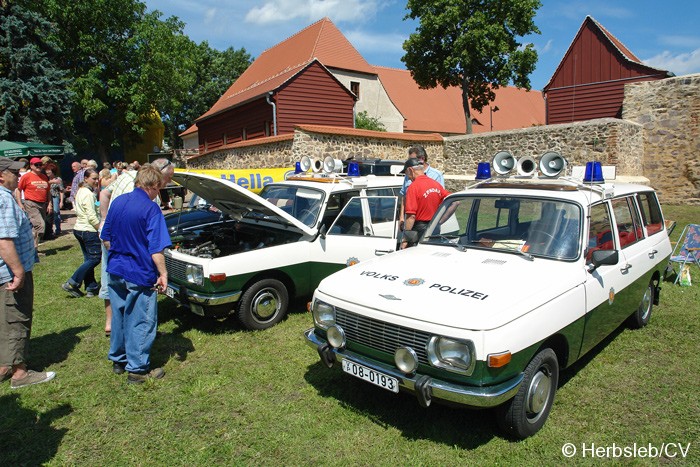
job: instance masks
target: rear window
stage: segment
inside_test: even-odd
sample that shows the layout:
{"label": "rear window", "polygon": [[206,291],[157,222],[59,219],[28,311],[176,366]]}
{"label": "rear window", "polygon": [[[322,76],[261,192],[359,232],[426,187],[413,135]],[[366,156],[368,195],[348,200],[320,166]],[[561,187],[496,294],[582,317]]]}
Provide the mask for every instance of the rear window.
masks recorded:
{"label": "rear window", "polygon": [[645,192],[637,194],[637,199],[642,215],[642,221],[647,230],[647,234],[651,236],[663,230],[663,218],[661,209],[655,193],[651,192]]}

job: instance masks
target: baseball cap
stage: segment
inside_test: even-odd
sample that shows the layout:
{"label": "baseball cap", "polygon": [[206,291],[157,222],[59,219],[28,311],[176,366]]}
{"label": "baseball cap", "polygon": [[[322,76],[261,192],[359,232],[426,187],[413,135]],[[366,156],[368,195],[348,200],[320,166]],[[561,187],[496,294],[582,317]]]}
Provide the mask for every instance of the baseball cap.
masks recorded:
{"label": "baseball cap", "polygon": [[30,159],[30,164],[43,164],[43,163],[41,159],[42,158],[34,157]]}
{"label": "baseball cap", "polygon": [[399,173],[405,173],[405,171],[409,168],[415,167],[417,166],[421,166],[424,164],[417,158],[410,158],[404,162],[404,169]]}
{"label": "baseball cap", "polygon": [[24,167],[24,163],[19,161],[15,161],[11,159],[3,157],[0,157],[0,171],[11,170],[19,170]]}

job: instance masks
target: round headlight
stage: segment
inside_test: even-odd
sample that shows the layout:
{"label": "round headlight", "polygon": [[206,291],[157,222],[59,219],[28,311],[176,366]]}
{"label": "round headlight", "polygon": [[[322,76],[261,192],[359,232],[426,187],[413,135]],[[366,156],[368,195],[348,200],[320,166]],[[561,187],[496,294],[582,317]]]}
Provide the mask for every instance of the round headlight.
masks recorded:
{"label": "round headlight", "polygon": [[413,374],[417,370],[418,364],[418,358],[415,352],[412,348],[408,347],[401,347],[396,350],[394,357],[395,363],[397,367],[401,371],[406,374]]}
{"label": "round headlight", "polygon": [[313,317],[317,325],[322,328],[325,329],[334,324],[335,324],[336,316],[334,307],[326,303],[317,300],[314,302],[312,312],[313,310]]}
{"label": "round headlight", "polygon": [[337,325],[333,325],[327,329],[327,339],[329,344],[333,347],[337,349],[343,349],[346,343],[345,336],[344,332],[341,327]]}
{"label": "round headlight", "polygon": [[428,356],[431,363],[434,366],[461,373],[467,373],[472,370],[473,364],[471,346],[467,343],[443,337],[434,336],[429,342],[428,347]]}

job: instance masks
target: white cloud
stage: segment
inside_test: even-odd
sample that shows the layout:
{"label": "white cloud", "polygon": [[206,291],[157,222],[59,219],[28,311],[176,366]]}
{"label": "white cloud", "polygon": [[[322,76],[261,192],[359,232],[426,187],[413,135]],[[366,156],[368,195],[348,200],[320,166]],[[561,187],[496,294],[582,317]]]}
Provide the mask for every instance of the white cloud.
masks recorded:
{"label": "white cloud", "polygon": [[676,35],[663,35],[659,37],[659,42],[667,46],[674,47],[687,48],[696,47],[700,47],[700,37],[696,36]]}
{"label": "white cloud", "polygon": [[653,67],[671,71],[677,75],[682,75],[700,72],[700,49],[696,49],[688,53],[684,53],[674,54],[668,51],[665,51],[653,57],[643,60],[644,63]]}
{"label": "white cloud", "polygon": [[245,17],[245,22],[256,24],[265,24],[283,22],[295,19],[302,19],[306,21],[315,21],[324,17],[329,17],[335,22],[354,22],[361,21],[374,16],[381,7],[379,0],[270,0],[263,5],[249,9]]}
{"label": "white cloud", "polygon": [[390,53],[403,54],[403,43],[409,36],[396,33],[391,33],[385,34],[362,30],[354,30],[352,31],[344,31],[344,34],[350,43],[364,55],[364,52],[383,53]]}

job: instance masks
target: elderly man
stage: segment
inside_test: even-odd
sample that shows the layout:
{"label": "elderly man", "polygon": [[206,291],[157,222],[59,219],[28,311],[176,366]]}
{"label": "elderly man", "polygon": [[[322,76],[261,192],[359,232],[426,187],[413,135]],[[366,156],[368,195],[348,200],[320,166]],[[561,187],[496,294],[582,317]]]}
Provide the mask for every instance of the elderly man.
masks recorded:
{"label": "elderly man", "polygon": [[87,160],[85,160],[85,168],[81,163],[76,161],[71,164],[72,169],[74,174],[70,189],[69,199],[72,205],[74,202],[74,198],[77,191],[84,178],[84,171],[87,164]]}
{"label": "elderly man", "polygon": [[[99,195],[100,215],[102,220],[101,229],[106,217],[112,202],[121,195],[133,191],[135,178],[137,173],[136,171],[123,170],[121,174],[109,185],[102,190]],[[105,333],[108,337],[111,332],[111,328],[112,310],[108,291],[109,275],[107,271],[108,255],[106,250],[103,245],[102,251],[101,272],[101,288],[98,296],[104,300],[105,306]],[[174,166],[167,158],[160,158],[153,161],[152,166],[159,170],[163,176],[163,183],[166,185],[171,182],[174,174]]]}
{"label": "elderly man", "polygon": [[[450,193],[436,181],[426,175],[424,165],[416,158],[410,158],[405,162],[404,171],[411,181],[405,196],[405,223],[404,228],[406,231],[411,230],[418,232],[420,238],[423,234],[442,201]],[[411,246],[405,241],[402,241],[401,249]]]}
{"label": "elderly man", "polygon": [[[409,148],[408,153],[409,159],[416,158],[423,164],[425,175],[434,180],[444,187],[445,183],[443,174],[439,170],[435,169],[428,164],[428,156],[424,147],[420,145],[416,145]],[[401,201],[399,219],[402,230],[405,219],[405,207],[404,200],[407,190],[411,183],[410,179],[407,174],[404,178],[403,185],[399,193]]]}
{"label": "elderly man", "polygon": [[167,272],[165,266],[164,249],[172,246],[164,217],[158,205],[153,202],[164,185],[162,172],[152,166],[145,166],[137,173],[134,190],[121,196],[113,202],[109,210],[100,236],[108,250],[109,294],[113,312],[109,358],[113,363],[113,371],[118,374],[128,371],[128,382],[139,384],[150,378],[160,379],[165,375],[162,368],[150,369],[150,350],[156,336],[157,320],[157,293],[164,292],[167,286]]}
{"label": "elderly man", "polygon": [[31,332],[34,288],[32,270],[38,259],[32,236],[32,227],[28,219],[13,197],[13,193],[18,185],[19,170],[24,164],[0,157],[0,383],[11,378],[11,388],[15,389],[49,381],[55,377],[55,372],[38,372],[27,369],[26,361],[28,344]]}
{"label": "elderly man", "polygon": [[40,158],[35,157],[30,160],[30,171],[20,178],[15,194],[17,202],[24,210],[27,214],[33,227],[33,235],[35,247],[38,247],[39,239],[44,237],[47,216],[52,215],[53,211],[53,205],[51,201],[49,179],[43,172],[43,163]]}

